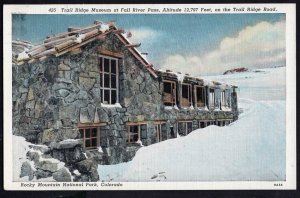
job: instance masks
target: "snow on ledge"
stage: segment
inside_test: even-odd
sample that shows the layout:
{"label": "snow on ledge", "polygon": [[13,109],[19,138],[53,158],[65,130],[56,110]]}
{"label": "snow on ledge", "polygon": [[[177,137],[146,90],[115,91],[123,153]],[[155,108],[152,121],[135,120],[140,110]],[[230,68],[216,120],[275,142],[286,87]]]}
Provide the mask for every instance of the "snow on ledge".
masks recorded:
{"label": "snow on ledge", "polygon": [[114,108],[118,107],[116,108],[121,108],[123,107],[119,104],[121,103],[109,104],[105,104],[101,103],[101,107]]}
{"label": "snow on ledge", "polygon": [[138,140],[136,143],[142,145],[140,146],[144,146],[141,140]]}
{"label": "snow on ledge", "polygon": [[103,150],[101,146],[98,147],[98,152],[103,153]]}
{"label": "snow on ledge", "polygon": [[77,170],[77,169],[72,172],[76,175],[79,176],[82,174]]}
{"label": "snow on ledge", "polygon": [[[173,108],[173,106],[165,106],[164,108],[168,110],[174,109]],[[178,107],[177,106],[177,108],[178,108]]]}

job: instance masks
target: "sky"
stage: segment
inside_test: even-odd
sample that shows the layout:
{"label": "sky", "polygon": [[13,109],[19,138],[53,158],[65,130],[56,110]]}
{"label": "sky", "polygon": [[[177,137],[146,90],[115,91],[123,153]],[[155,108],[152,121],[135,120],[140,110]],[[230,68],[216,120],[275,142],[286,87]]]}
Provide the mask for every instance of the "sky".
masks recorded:
{"label": "sky", "polygon": [[246,67],[251,69],[278,66],[285,66],[285,14],[256,14],[145,14],[114,14],[80,15],[13,15],[13,39],[18,39],[30,41],[34,43],[40,42],[47,36],[66,31],[68,27],[85,27],[93,24],[93,20],[99,20],[105,22],[114,21],[118,27],[131,32],[133,37],[129,38],[134,42],[139,42],[143,44],[138,48],[140,52],[144,52],[148,53],[148,60],[158,69],[168,69],[198,76],[222,74],[225,70],[242,67]]}

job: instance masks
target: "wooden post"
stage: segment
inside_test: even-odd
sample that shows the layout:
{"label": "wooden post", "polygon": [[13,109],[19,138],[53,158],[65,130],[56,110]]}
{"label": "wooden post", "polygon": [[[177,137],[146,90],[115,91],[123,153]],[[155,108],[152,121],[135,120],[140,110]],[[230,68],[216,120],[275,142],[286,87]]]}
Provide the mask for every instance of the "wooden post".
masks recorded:
{"label": "wooden post", "polygon": [[140,134],[140,133],[141,129],[140,131],[141,125],[138,125],[138,141],[141,141]]}

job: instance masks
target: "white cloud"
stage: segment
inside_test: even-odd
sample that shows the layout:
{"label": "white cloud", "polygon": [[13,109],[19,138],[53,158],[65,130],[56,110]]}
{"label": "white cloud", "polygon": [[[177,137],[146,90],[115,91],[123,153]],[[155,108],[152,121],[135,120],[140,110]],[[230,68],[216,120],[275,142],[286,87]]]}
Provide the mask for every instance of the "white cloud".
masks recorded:
{"label": "white cloud", "polygon": [[194,76],[196,72],[198,74],[202,73],[201,69],[203,69],[203,66],[201,60],[198,56],[185,56],[178,54],[174,55],[172,55],[166,58],[163,64],[162,69],[167,69],[171,70],[175,72],[188,73]]}
{"label": "white cloud", "polygon": [[239,67],[256,68],[270,67],[272,66],[285,65],[285,21],[280,21],[275,23],[261,22],[253,26],[248,26],[239,32],[236,36],[224,38],[220,43],[217,49],[211,51],[201,56],[183,56],[178,54],[167,57],[162,66],[163,69],[170,68],[176,71],[182,71],[185,67],[185,71],[195,75],[202,75],[223,73],[226,70]]}
{"label": "white cloud", "polygon": [[132,40],[134,42],[145,42],[152,41],[160,36],[161,36],[162,33],[160,32],[147,27],[140,27],[142,28],[135,29],[131,29],[130,32],[132,33],[132,37],[129,39]]}
{"label": "white cloud", "polygon": [[276,66],[285,64],[285,21],[281,21],[273,24],[266,22],[261,22],[253,26],[249,26],[240,31],[236,37],[227,37],[222,40],[219,46],[219,48],[203,56],[202,59],[207,71],[209,72],[222,72],[225,70],[234,68],[238,67],[257,68]]}

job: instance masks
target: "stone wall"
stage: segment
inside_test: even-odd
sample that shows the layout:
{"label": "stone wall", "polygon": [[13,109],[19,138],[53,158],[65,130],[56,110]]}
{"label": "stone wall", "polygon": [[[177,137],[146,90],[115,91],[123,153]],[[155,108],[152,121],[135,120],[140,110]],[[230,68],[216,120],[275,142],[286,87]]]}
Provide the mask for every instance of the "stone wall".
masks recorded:
{"label": "stone wall", "polygon": [[[27,141],[38,144],[48,145],[68,139],[80,139],[78,127],[80,124],[105,123],[106,125],[100,127],[100,144],[102,151],[95,150],[85,151],[81,148],[74,148],[70,151],[58,149],[52,149],[50,153],[52,157],[66,162],[69,166],[79,166],[85,159],[81,158],[73,165],[68,158],[68,152],[74,152],[79,156],[85,152],[88,158],[99,164],[112,164],[129,161],[141,145],[135,144],[128,145],[126,142],[128,122],[146,122],[146,128],[141,130],[141,140],[143,145],[149,145],[156,142],[155,129],[155,120],[165,121],[162,140],[172,137],[176,137],[176,122],[180,120],[193,120],[193,129],[198,128],[197,120],[236,119],[237,115],[236,96],[235,92],[230,93],[233,97],[232,103],[233,111],[208,111],[186,108],[166,108],[162,102],[163,85],[161,78],[155,79],[118,39],[112,32],[105,41],[97,40],[82,47],[82,52],[77,54],[67,54],[57,57],[49,57],[43,61],[19,66],[13,64],[13,134],[25,137]],[[106,107],[101,105],[100,78],[98,65],[99,47],[113,52],[122,53],[125,57],[119,60],[119,99],[120,107]],[[175,134],[171,134],[171,125],[174,128]]]}

